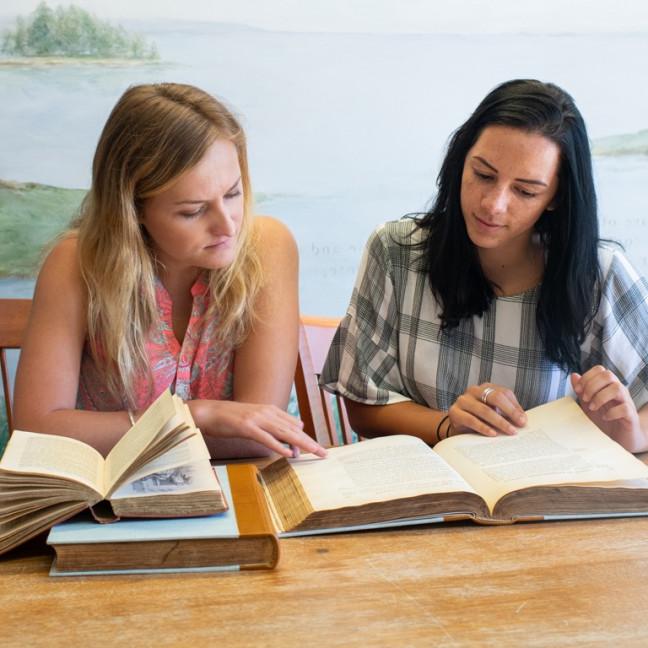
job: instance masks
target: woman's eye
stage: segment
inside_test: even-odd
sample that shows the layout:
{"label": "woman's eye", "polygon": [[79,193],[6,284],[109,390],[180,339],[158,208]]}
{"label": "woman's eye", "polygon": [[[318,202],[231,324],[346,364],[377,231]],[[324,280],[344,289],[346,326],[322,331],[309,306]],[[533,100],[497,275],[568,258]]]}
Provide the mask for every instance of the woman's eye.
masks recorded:
{"label": "woman's eye", "polygon": [[493,176],[489,174],[481,172],[477,170],[473,170],[474,174],[480,179],[485,180],[491,180]]}
{"label": "woman's eye", "polygon": [[237,197],[241,195],[241,190],[239,189],[236,190],[231,192],[225,195],[225,198],[228,199],[232,199]]}
{"label": "woman's eye", "polygon": [[528,191],[522,188],[518,188],[518,190],[519,194],[526,198],[534,198],[537,194],[533,192]]}
{"label": "woman's eye", "polygon": [[200,215],[204,212],[204,206],[201,206],[200,208],[194,211],[188,212],[180,212],[180,215],[185,218],[190,219],[190,218],[194,218]]}

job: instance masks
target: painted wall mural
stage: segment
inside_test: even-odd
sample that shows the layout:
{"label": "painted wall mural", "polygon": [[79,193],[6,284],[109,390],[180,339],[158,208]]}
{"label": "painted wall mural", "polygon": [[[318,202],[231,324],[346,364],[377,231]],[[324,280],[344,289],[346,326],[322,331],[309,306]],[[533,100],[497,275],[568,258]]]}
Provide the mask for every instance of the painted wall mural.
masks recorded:
{"label": "painted wall mural", "polygon": [[348,301],[364,241],[376,224],[424,209],[435,189],[435,179],[447,139],[489,89],[509,78],[532,77],[559,83],[574,96],[586,120],[593,143],[603,235],[621,241],[635,265],[648,275],[648,13],[639,1],[624,3],[624,11],[637,11],[637,16],[609,12],[612,2],[573,3],[585,16],[553,0],[541,4],[517,0],[504,0],[480,18],[477,2],[427,3],[381,1],[309,2],[247,0],[237,4],[194,0],[167,3],[78,1],[73,5],[12,0],[0,7],[0,248],[0,296],[30,295],[41,246],[67,224],[89,184],[91,157],[101,128],[114,102],[131,83],[170,81],[193,83],[224,99],[241,118],[248,134],[252,177],[259,211],[284,219],[296,236],[301,254],[301,310],[308,314],[342,315]]}

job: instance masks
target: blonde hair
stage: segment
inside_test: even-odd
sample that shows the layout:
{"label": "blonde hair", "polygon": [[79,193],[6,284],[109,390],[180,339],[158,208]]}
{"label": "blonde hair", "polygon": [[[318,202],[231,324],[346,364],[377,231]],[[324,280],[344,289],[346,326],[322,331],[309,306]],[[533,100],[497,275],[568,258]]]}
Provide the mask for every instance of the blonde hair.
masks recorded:
{"label": "blonde hair", "polygon": [[244,131],[229,110],[209,94],[193,86],[172,83],[133,86],[124,93],[111,112],[99,140],[93,163],[91,188],[82,206],[78,225],[78,253],[81,273],[88,293],[87,321],[90,350],[112,393],[128,402],[135,375],[150,375],[145,348],[145,337],[159,317],[155,297],[156,267],[145,230],[140,225],[141,208],[144,200],[168,188],[183,173],[198,163],[214,140],[224,139],[233,143],[237,150],[244,198],[244,212],[234,260],[228,267],[208,272],[211,306],[208,316],[219,316],[218,339],[238,344],[244,339],[254,319],[253,304],[261,283],[261,270],[252,231],[252,198]]}

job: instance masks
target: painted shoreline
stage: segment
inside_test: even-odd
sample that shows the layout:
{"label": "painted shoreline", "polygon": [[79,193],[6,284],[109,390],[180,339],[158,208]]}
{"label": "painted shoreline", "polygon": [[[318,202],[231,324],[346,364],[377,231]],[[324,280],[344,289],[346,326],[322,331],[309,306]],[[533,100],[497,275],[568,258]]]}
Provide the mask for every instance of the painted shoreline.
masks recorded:
{"label": "painted shoreline", "polygon": [[607,156],[648,155],[648,128],[634,133],[624,134],[600,138],[596,140],[592,143],[592,150],[594,155]]}

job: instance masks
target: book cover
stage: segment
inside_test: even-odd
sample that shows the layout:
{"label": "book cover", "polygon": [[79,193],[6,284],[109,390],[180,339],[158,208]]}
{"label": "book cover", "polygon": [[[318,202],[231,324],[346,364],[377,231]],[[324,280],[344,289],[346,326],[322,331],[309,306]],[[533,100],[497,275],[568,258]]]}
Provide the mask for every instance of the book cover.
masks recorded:
{"label": "book cover", "polygon": [[233,571],[241,569],[272,568],[277,564],[279,553],[277,539],[272,527],[267,509],[251,466],[242,464],[229,466],[217,466],[215,470],[227,501],[231,503],[230,509],[222,513],[204,517],[172,519],[123,520],[107,525],[101,525],[87,518],[78,517],[53,527],[46,541],[57,551],[50,575],[56,576],[219,571]]}

